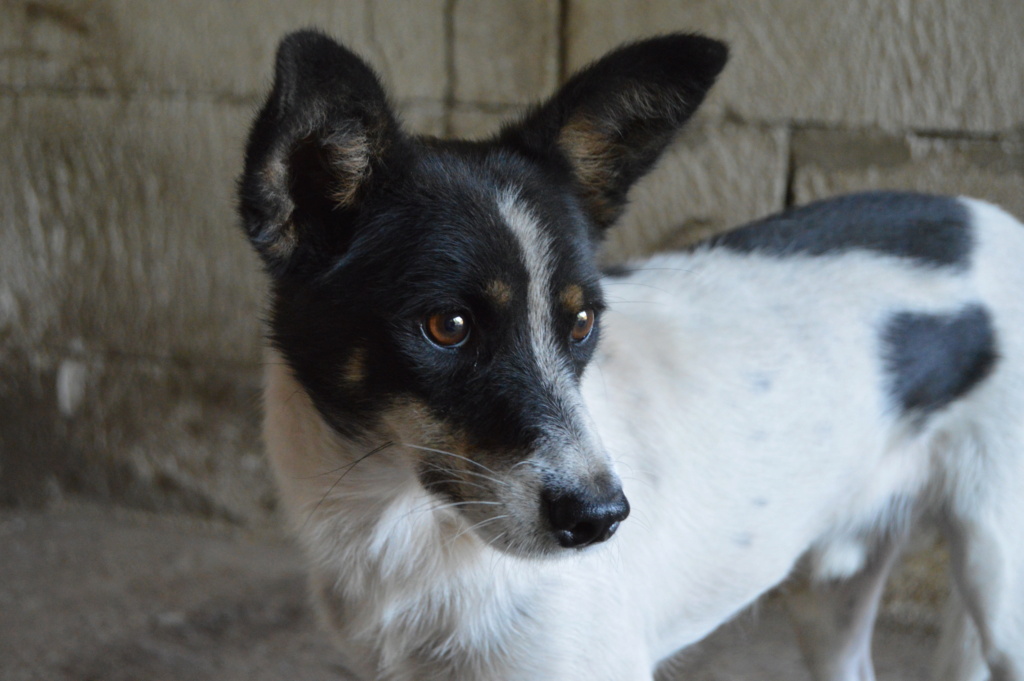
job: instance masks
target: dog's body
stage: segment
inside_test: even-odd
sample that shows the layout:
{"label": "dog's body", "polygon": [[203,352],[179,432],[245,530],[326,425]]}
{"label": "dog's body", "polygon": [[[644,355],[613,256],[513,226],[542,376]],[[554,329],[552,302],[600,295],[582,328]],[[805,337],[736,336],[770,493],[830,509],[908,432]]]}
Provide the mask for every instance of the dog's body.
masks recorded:
{"label": "dog's body", "polygon": [[1024,227],[1002,211],[981,202],[903,194],[870,194],[812,205],[720,237],[689,252],[661,255],[602,279],[593,264],[596,237],[613,222],[628,190],[700,102],[725,60],[724,47],[701,37],[670,36],[624,48],[574,77],[556,97],[490,143],[418,141],[401,134],[371,73],[358,59],[319,34],[303,33],[282,44],[275,88],[253,131],[241,190],[245,226],[275,279],[265,438],[285,501],[311,559],[315,595],[351,670],[360,679],[577,679],[619,681],[650,679],[659,660],[698,640],[788,576],[802,558],[816,587],[791,599],[806,656],[819,680],[871,679],[869,637],[882,582],[905,533],[921,519],[936,520],[949,535],[962,605],[951,610],[943,678],[992,679],[1024,679],[1024,344]]}

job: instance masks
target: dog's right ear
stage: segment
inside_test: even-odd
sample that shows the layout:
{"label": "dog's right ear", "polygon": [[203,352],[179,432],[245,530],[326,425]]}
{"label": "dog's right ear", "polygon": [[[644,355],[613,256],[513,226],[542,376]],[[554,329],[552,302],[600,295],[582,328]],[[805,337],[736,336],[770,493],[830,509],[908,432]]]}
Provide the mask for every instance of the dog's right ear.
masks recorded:
{"label": "dog's right ear", "polygon": [[402,143],[402,135],[381,83],[370,67],[353,53],[319,32],[308,30],[290,34],[282,40],[277,55],[273,88],[250,132],[239,190],[239,205],[244,228],[271,273],[276,276],[305,275],[321,271],[343,253],[353,239],[352,227],[363,200],[380,180],[388,160]]}

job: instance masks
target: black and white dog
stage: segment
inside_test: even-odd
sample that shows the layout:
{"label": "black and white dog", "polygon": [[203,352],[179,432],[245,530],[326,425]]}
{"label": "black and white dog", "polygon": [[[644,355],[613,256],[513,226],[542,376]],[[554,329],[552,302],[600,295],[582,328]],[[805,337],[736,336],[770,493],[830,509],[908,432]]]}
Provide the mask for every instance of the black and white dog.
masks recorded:
{"label": "black and white dog", "polygon": [[600,239],[621,212],[630,186],[647,172],[711,87],[727,58],[723,44],[694,34],[664,36],[623,47],[576,74],[552,98],[487,142],[440,141],[403,133],[376,76],[364,62],[320,33],[300,32],[282,41],[273,90],[252,129],[240,191],[244,227],[272,277],[265,436],[282,495],[310,558],[316,599],[355,677],[388,680],[650,680],[659,661],[706,635],[803,565],[816,586],[794,597],[792,608],[807,658],[819,680],[872,679],[869,640],[882,583],[904,536],[921,519],[935,520],[950,539],[955,590],[940,678],[1024,680],[1024,226],[992,205],[966,199],[887,193],[852,196],[798,208],[683,252],[660,255],[604,277],[594,261]]}

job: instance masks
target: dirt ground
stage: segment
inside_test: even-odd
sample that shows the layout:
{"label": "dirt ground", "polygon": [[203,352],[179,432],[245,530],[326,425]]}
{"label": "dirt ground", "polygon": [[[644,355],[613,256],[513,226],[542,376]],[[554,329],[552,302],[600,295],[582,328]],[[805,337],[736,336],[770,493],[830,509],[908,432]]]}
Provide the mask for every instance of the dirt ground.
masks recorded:
{"label": "dirt ground", "polygon": [[[0,680],[9,681],[264,681],[287,679],[314,681],[343,678],[324,634],[318,630],[305,597],[302,567],[298,552],[273,528],[258,532],[182,518],[76,504],[45,511],[0,511]],[[699,681],[807,681],[792,635],[778,605],[769,599],[750,614],[745,614],[675,662],[663,679]],[[930,633],[883,621],[876,638],[876,664],[880,679],[924,680],[933,637]]]}

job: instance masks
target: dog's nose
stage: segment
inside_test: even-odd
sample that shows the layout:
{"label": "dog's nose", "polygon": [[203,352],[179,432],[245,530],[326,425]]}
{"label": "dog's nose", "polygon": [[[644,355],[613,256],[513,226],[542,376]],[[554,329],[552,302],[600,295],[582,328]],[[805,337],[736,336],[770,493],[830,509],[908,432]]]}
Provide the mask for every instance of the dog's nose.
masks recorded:
{"label": "dog's nose", "polygon": [[578,548],[605,541],[613,535],[621,522],[628,516],[630,509],[629,504],[620,486],[615,484],[597,494],[581,490],[552,493],[545,491],[544,502],[555,537],[561,546],[568,548]]}

